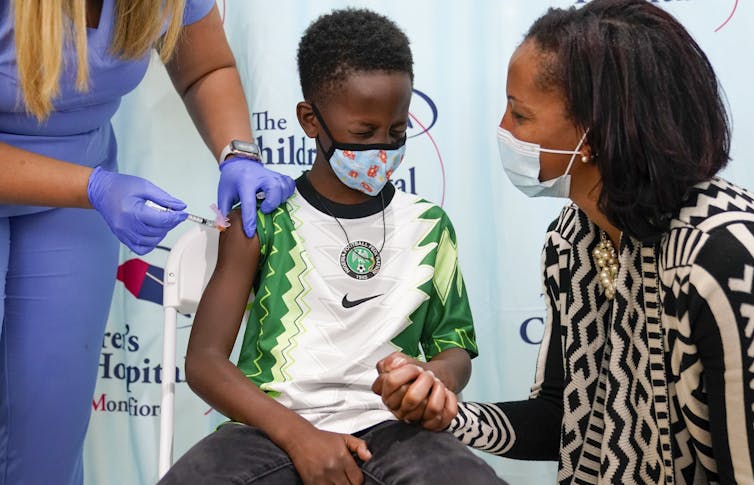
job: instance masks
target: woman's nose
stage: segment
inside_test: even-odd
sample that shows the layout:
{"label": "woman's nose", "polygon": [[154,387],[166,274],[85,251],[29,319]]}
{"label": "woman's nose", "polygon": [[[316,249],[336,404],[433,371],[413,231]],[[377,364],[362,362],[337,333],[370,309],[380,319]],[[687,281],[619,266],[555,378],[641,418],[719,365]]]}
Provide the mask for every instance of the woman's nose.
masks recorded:
{"label": "woman's nose", "polygon": [[503,116],[500,121],[499,126],[504,129],[510,131],[512,127],[512,119],[508,109],[507,108]]}

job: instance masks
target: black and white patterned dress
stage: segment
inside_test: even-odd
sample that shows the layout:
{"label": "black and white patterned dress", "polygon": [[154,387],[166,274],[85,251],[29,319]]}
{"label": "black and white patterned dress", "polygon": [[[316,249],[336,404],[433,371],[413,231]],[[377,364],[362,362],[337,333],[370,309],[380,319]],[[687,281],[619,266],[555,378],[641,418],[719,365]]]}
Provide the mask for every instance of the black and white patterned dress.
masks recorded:
{"label": "black and white patterned dress", "polygon": [[721,179],[717,178],[694,187],[667,232],[658,243],[645,244],[624,235],[619,248],[620,267],[615,300],[605,299],[591,254],[599,241],[599,229],[573,204],[567,206],[549,230],[543,253],[544,286],[547,303],[546,329],[538,360],[535,381],[529,400],[495,404],[463,403],[449,430],[467,444],[505,457],[533,460],[559,460],[559,483],[754,483],[754,195]]}

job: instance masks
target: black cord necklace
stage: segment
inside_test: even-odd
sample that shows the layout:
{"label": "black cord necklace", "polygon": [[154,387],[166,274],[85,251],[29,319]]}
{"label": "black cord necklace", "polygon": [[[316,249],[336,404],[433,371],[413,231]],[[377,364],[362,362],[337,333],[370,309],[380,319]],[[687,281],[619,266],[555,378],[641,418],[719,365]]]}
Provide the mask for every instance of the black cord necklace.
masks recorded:
{"label": "black cord necklace", "polygon": [[386,237],[385,206],[384,195],[383,191],[380,191],[383,232],[383,236],[381,245],[379,249],[367,241],[360,240],[351,242],[346,230],[340,221],[331,210],[328,205],[315,189],[313,191],[318,201],[328,214],[334,219],[345,235],[346,241],[346,245],[341,252],[339,260],[342,268],[345,273],[354,278],[360,280],[365,280],[371,278],[377,274],[381,267],[381,253],[384,248]]}

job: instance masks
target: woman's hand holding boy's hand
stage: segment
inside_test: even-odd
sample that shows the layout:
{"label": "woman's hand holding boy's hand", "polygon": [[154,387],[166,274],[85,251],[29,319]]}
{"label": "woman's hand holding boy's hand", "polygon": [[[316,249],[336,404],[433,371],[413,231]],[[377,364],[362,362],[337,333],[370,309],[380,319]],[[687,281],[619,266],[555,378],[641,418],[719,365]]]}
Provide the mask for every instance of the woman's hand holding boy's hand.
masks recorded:
{"label": "woman's hand holding boy's hand", "polygon": [[363,484],[363,473],[351,454],[355,452],[362,461],[367,461],[372,457],[365,441],[348,434],[343,434],[324,431],[312,427],[303,433],[299,433],[296,439],[285,449],[305,485],[316,484]]}
{"label": "woman's hand holding boy's hand", "polygon": [[372,391],[381,396],[383,402],[397,418],[407,422],[419,422],[427,429],[438,431],[445,430],[457,412],[457,401],[455,393],[446,387],[442,381],[430,370],[425,368],[427,364],[418,361],[400,352],[396,352],[378,362],[377,369],[379,374],[372,386]]}

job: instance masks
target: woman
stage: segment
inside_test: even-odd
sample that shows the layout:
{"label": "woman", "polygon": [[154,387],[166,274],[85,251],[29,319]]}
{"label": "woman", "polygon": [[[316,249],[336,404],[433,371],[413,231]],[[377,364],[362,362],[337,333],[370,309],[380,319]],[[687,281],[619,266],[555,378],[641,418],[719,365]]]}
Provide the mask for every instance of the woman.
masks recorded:
{"label": "woman", "polygon": [[[543,278],[547,307],[546,329],[530,400],[495,404],[461,403],[449,429],[466,444],[506,457],[533,460],[559,460],[560,483],[754,483],[754,338],[754,195],[715,176],[729,159],[729,128],[716,77],[708,60],[684,28],[666,12],[643,0],[592,0],[581,9],[551,9],[533,25],[509,63],[507,90],[508,105],[498,132],[501,157],[510,180],[526,194],[569,197],[572,201],[548,230],[543,253]],[[397,367],[392,356],[380,363],[383,373],[375,387],[399,417],[423,421],[427,427],[442,429],[449,421],[418,404],[429,379],[412,366]]]}
{"label": "woman", "polygon": [[[211,152],[218,158],[232,139],[251,140],[250,120],[236,67],[213,0],[134,1],[130,0],[68,0],[63,2],[0,0],[0,158],[3,170],[0,189],[0,237],[0,413],[0,483],[82,483],[81,450],[89,416],[99,354],[112,293],[117,262],[117,238],[140,255],[152,249],[170,229],[186,217],[184,204],[145,180],[117,173],[116,146],[110,122],[122,96],[142,81],[152,50],[156,45],[175,86]],[[254,235],[255,193],[261,189],[268,195],[262,208],[269,211],[294,190],[290,179],[266,170],[248,153],[222,161],[218,199],[226,214],[235,199],[243,202],[246,235]],[[162,213],[143,205],[147,199],[175,210]]]}

